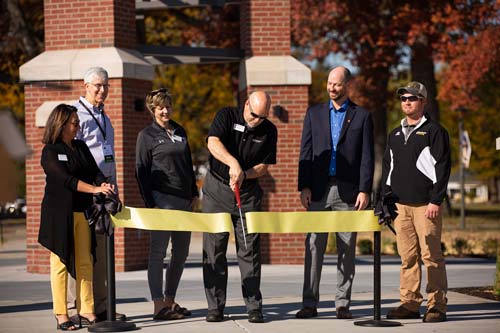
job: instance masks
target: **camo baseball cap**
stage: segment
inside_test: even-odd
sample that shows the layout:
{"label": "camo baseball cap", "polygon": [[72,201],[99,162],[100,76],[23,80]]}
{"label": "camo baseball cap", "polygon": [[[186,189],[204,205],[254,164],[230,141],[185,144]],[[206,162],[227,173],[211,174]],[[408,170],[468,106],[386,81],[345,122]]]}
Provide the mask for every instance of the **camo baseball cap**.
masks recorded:
{"label": "camo baseball cap", "polygon": [[399,96],[404,94],[407,93],[425,98],[426,100],[427,96],[427,91],[425,87],[422,83],[415,81],[413,81],[408,83],[405,87],[401,87],[397,89],[397,93]]}

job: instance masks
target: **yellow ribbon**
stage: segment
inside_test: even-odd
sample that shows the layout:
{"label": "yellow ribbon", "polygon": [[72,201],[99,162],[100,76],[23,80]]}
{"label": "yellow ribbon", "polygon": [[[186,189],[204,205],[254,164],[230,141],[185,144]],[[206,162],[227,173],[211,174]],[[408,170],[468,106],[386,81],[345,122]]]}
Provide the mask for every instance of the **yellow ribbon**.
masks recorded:
{"label": "yellow ribbon", "polygon": [[197,213],[185,211],[148,208],[139,208],[125,207],[122,211],[111,217],[115,227],[132,228],[150,230],[181,231],[206,232],[212,233],[229,232],[233,229],[230,214],[226,213]]}
{"label": "yellow ribbon", "polygon": [[374,215],[372,210],[364,210],[362,211],[331,211],[309,212],[250,212],[245,214],[248,233],[287,233],[328,232],[352,232],[375,231],[381,231],[381,227],[378,223],[378,219]]}
{"label": "yellow ribbon", "polygon": [[[332,211],[310,212],[250,212],[245,214],[248,233],[296,233],[319,232],[348,232],[381,231],[381,227],[370,209],[361,211]],[[115,227],[132,228],[150,230],[185,231],[216,233],[229,232],[233,229],[230,213],[198,213],[175,210],[125,207],[121,212],[111,217]]]}

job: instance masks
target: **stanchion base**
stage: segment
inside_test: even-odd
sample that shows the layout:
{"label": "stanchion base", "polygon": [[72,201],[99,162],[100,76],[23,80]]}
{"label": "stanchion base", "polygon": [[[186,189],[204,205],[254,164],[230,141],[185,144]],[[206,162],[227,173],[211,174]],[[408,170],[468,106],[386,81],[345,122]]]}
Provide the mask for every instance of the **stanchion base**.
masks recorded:
{"label": "stanchion base", "polygon": [[120,332],[138,330],[138,329],[134,323],[127,322],[123,321],[106,321],[108,320],[100,322],[93,324],[94,325],[88,327],[88,331],[91,332]]}
{"label": "stanchion base", "polygon": [[358,326],[369,327],[392,327],[401,326],[403,325],[399,322],[382,320],[367,320],[365,321],[358,321],[354,322],[354,325]]}

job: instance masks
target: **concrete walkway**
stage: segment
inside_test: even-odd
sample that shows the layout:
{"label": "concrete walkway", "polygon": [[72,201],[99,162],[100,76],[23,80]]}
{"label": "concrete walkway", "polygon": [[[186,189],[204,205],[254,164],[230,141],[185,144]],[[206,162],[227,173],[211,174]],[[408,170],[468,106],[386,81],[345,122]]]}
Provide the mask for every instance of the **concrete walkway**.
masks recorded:
{"label": "concrete walkway", "polygon": [[[201,234],[193,234],[191,253],[183,275],[177,298],[178,303],[192,310],[193,315],[185,320],[158,322],[152,321],[152,305],[147,284],[146,271],[136,271],[116,274],[117,292],[117,311],[124,313],[143,332],[288,332],[385,332],[420,332],[424,330],[430,332],[500,332],[500,303],[452,292],[448,292],[448,322],[434,324],[425,324],[420,320],[401,320],[403,326],[390,328],[355,327],[354,322],[373,319],[373,269],[371,256],[359,256],[356,261],[357,269],[354,285],[352,311],[355,318],[351,320],[336,320],[333,301],[335,287],[336,265],[336,256],[327,256],[322,276],[320,309],[318,318],[303,320],[295,319],[294,314],[301,306],[301,298],[303,267],[299,265],[264,265],[262,271],[262,291],[264,299],[265,324],[248,324],[239,281],[239,273],[234,254],[234,244],[230,244],[229,263],[228,299],[225,320],[221,323],[209,323],[205,322],[206,302],[203,288],[201,262]],[[51,332],[55,330],[55,322],[53,317],[49,279],[48,275],[27,274],[25,267],[24,243],[22,230],[10,235],[0,249],[0,332]],[[449,287],[484,286],[492,284],[495,270],[495,260],[469,258],[447,258]],[[399,258],[383,256],[382,261],[382,309],[383,319],[389,309],[398,305],[399,267]]]}

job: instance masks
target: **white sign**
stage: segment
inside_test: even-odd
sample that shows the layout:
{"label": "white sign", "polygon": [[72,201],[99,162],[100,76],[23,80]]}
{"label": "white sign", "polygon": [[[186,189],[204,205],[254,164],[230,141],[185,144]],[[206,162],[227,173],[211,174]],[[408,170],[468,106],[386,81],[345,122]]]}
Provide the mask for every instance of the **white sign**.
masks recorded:
{"label": "white sign", "polygon": [[470,161],[472,149],[471,150],[471,145],[468,133],[465,129],[462,133],[461,143],[462,151],[462,164],[463,162],[465,168],[469,168]]}

